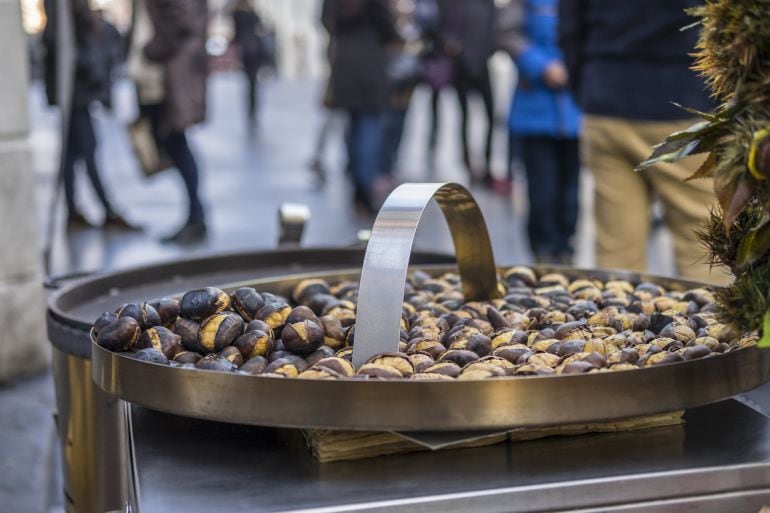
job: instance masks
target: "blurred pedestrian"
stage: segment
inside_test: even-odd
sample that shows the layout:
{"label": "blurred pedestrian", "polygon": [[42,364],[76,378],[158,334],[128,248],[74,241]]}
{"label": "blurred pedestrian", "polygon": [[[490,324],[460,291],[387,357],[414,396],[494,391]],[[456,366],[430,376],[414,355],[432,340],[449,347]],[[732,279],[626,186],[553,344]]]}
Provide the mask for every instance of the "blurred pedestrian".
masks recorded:
{"label": "blurred pedestrian", "polygon": [[199,197],[199,169],[188,143],[185,133],[186,129],[205,120],[207,59],[205,50],[208,12],[206,0],[136,0],[129,59],[129,71],[136,84],[141,116],[150,121],[155,139],[177,168],[184,181],[189,201],[189,210],[186,222],[177,232],[163,239],[164,242],[190,243],[203,239],[207,232],[203,205]]}
{"label": "blurred pedestrian", "polygon": [[399,32],[405,40],[405,44],[391,45],[387,48],[388,76],[390,87],[389,100],[384,112],[382,160],[380,185],[375,187],[383,198],[388,195],[394,186],[397,161],[409,106],[414,89],[424,79],[424,68],[419,54],[418,29],[415,25],[412,10],[402,8],[397,0],[390,0]]}
{"label": "blurred pedestrian", "polygon": [[[438,0],[441,14],[441,38],[444,53],[453,58],[452,84],[456,89],[461,110],[461,136],[463,160],[471,181],[480,181],[492,185],[491,163],[492,139],[494,124],[494,109],[488,61],[494,50],[495,44],[495,9],[494,0]],[[473,92],[480,95],[484,105],[486,124],[483,165],[480,173],[473,168],[469,136],[469,97]]]}
{"label": "blurred pedestrian", "polygon": [[414,12],[415,23],[418,28],[423,47],[421,58],[423,65],[424,81],[431,88],[429,139],[429,157],[432,164],[437,143],[440,115],[439,102],[441,90],[452,85],[453,67],[452,58],[445,53],[444,43],[441,30],[441,14],[439,9],[438,0],[416,0]]}
{"label": "blurred pedestrian", "polygon": [[498,18],[505,26],[499,42],[513,57],[518,69],[518,81],[512,101],[509,122],[512,143],[518,143],[528,182],[529,213],[528,230],[531,249],[537,262],[572,264],[573,242],[578,216],[578,182],[580,166],[578,140],[580,113],[567,86],[568,75],[557,42],[557,12],[558,0],[513,0],[503,8]]}
{"label": "blurred pedestrian", "polygon": [[381,170],[383,134],[383,114],[388,102],[389,88],[387,70],[386,45],[400,39],[396,30],[393,16],[387,0],[324,0],[322,12],[322,22],[333,40],[330,84],[334,105],[349,114],[349,124],[347,142],[350,168],[354,187],[354,204],[359,212],[372,215],[376,210],[373,194],[374,183]]}
{"label": "blurred pedestrian", "polygon": [[[318,182],[322,184],[326,182],[327,176],[327,170],[323,160],[330,139],[342,140],[346,131],[347,123],[345,112],[335,106],[333,96],[332,85],[332,69],[330,69],[324,89],[322,101],[323,112],[323,121],[318,131],[313,153],[309,167],[313,172]],[[327,61],[331,64],[334,53],[333,49],[334,43],[333,35],[329,34],[326,52]]]}
{"label": "blurred pedestrian", "polygon": [[[75,72],[65,149],[63,153],[62,176],[68,215],[67,220],[68,228],[88,227],[93,226],[77,206],[75,190],[76,165],[82,162],[95,192],[105,212],[103,228],[136,229],[126,219],[117,213],[102,182],[96,158],[97,140],[90,108],[99,101],[107,108],[111,108],[112,71],[117,62],[115,45],[121,43],[113,37],[117,32],[114,27],[104,20],[83,1],[78,0],[72,3],[75,34]],[[50,62],[56,62],[56,29],[52,23],[44,37]],[[55,93],[56,87],[55,66],[51,66],[46,77],[47,88],[50,103],[58,103]]]}
{"label": "blurred pedestrian", "polygon": [[562,0],[559,5],[559,37],[575,98],[585,114],[581,136],[582,160],[595,177],[596,256],[599,267],[646,270],[646,246],[650,223],[650,207],[654,193],[659,196],[665,207],[664,220],[673,235],[677,269],[683,276],[700,280],[714,279],[703,259],[705,252],[692,231],[706,219],[708,206],[714,202],[711,180],[683,181],[698,169],[703,160],[694,158],[670,164],[660,164],[644,172],[636,173],[633,168],[648,156],[651,147],[673,132],[685,129],[694,123],[691,114],[675,106],[673,101],[708,113],[715,107],[703,82],[691,68],[697,30],[680,30],[693,22],[684,11],[699,4],[698,0]]}
{"label": "blurred pedestrian", "polygon": [[238,0],[233,10],[232,15],[234,30],[233,42],[237,44],[240,54],[242,68],[247,79],[247,92],[248,118],[253,127],[256,119],[258,95],[258,86],[257,77],[262,61],[262,42],[260,35],[263,30],[261,20],[251,5],[248,0]]}

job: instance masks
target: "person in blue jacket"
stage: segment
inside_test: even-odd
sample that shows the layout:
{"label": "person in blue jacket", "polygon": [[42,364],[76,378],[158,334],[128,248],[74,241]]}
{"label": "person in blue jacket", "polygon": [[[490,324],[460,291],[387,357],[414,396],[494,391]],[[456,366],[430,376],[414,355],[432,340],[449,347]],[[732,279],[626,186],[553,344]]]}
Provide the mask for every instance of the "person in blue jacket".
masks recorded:
{"label": "person in blue jacket", "polygon": [[528,231],[532,252],[539,263],[560,263],[571,264],[573,253],[572,241],[576,228],[578,213],[578,183],[580,167],[578,139],[581,114],[568,89],[568,75],[557,41],[557,0],[512,0],[499,15],[500,45],[512,55],[518,70],[518,80],[510,110],[509,129],[512,137],[519,145],[528,183],[529,211]]}

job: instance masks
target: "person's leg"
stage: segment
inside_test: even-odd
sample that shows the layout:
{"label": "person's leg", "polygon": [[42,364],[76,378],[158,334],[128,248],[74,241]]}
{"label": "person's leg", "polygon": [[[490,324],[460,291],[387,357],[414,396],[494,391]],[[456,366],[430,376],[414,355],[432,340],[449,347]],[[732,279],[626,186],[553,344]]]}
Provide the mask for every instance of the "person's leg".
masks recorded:
{"label": "person's leg", "polygon": [[469,145],[468,122],[469,124],[469,111],[468,100],[469,84],[467,78],[458,65],[456,69],[454,84],[457,94],[461,113],[460,134],[462,149],[462,158],[468,174],[472,181],[474,179],[473,172],[471,165]]}
{"label": "person's leg", "polygon": [[190,149],[184,132],[173,132],[164,141],[164,146],[168,154],[181,174],[188,194],[189,206],[188,224],[196,222],[200,222],[204,220],[204,210],[198,194],[199,180],[199,172],[197,163]]}
{"label": "person's leg", "polygon": [[115,216],[116,214],[111,203],[108,198],[101,180],[96,159],[96,152],[97,142],[93,125],[93,120],[87,108],[82,117],[81,125],[80,149],[85,165],[87,173],[97,196],[102,204],[106,217]]}
{"label": "person's leg", "polygon": [[575,235],[579,210],[579,184],[580,162],[578,139],[574,138],[557,140],[556,153],[559,164],[558,190],[555,205],[558,211],[559,239],[558,253],[563,261],[568,264],[573,254],[573,239]]}
{"label": "person's leg", "polygon": [[70,116],[70,121],[65,150],[63,154],[62,173],[62,178],[68,214],[74,221],[79,215],[75,199],[75,165],[76,161],[79,157],[78,152],[80,137],[78,115],[76,109],[73,109]]}
{"label": "person's leg", "polygon": [[[713,181],[709,179],[699,179],[686,182],[683,180],[695,173],[705,159],[705,155],[692,156],[675,163],[662,163],[642,172],[652,184],[665,208],[664,221],[671,232],[673,239],[677,270],[682,276],[690,279],[725,285],[729,280],[728,275],[718,270],[712,271],[706,261],[706,252],[695,234],[695,230],[699,229],[706,222],[709,208],[716,202],[713,190]],[[640,145],[635,156],[641,161],[648,157],[651,146],[661,141],[671,133],[683,130],[692,124],[693,120],[656,123],[640,123],[640,131],[644,140],[644,146]]]}
{"label": "person's leg", "polygon": [[246,75],[248,91],[247,90],[248,113],[248,118],[250,122],[254,122],[256,118],[257,104],[257,67],[252,65],[247,65],[244,69]]}
{"label": "person's leg", "polygon": [[431,118],[430,122],[429,145],[430,155],[434,153],[437,144],[440,110],[439,112],[440,89],[431,89]]}
{"label": "person's leg", "polygon": [[552,138],[544,136],[524,136],[522,140],[522,154],[525,167],[528,185],[529,208],[528,229],[531,250],[536,260],[540,263],[554,263],[557,255],[559,234],[557,197],[559,173],[559,165],[555,142]]}
{"label": "person's leg", "polygon": [[485,155],[483,174],[482,178],[487,182],[491,182],[492,178],[491,171],[491,161],[494,125],[494,108],[489,69],[485,63],[483,75],[478,80],[477,86],[482,98],[484,105],[487,123],[486,127],[485,148]]}
{"label": "person's leg", "polygon": [[388,108],[383,116],[382,129],[382,144],[381,153],[382,161],[381,172],[386,175],[391,176],[395,168],[398,158],[398,154],[403,133],[407,109]]}
{"label": "person's leg", "polygon": [[353,117],[354,121],[351,127],[351,137],[353,164],[352,170],[358,199],[362,201],[367,209],[373,213],[375,208],[372,198],[373,185],[376,177],[380,173],[382,140],[382,115],[378,113],[356,113]]}
{"label": "person's leg", "polygon": [[634,124],[620,119],[585,115],[581,137],[581,157],[584,165],[593,174],[595,181],[594,206],[594,217],[596,228],[596,261],[599,268],[623,269],[643,272],[646,268],[646,248],[649,225],[649,213],[650,193],[644,176],[634,171],[636,163],[628,152],[629,145],[638,144],[639,136],[634,129]]}
{"label": "person's leg", "polygon": [[367,210],[370,208],[360,178],[361,173],[360,166],[359,152],[357,147],[360,135],[362,114],[350,111],[345,136],[345,141],[347,150],[349,177],[353,186],[354,196],[353,198],[355,206]]}

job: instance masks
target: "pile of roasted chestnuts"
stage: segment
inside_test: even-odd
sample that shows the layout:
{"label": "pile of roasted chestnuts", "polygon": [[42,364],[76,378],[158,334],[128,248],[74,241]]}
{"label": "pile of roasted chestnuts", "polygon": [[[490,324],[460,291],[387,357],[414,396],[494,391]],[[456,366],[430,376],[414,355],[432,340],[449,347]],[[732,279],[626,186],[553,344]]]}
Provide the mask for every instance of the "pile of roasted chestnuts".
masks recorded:
{"label": "pile of roasted chestnuts", "polygon": [[508,269],[499,281],[505,297],[484,302],[464,300],[458,275],[450,273],[435,277],[417,270],[408,277],[402,310],[399,352],[374,356],[357,370],[351,363],[358,284],[348,281],[331,285],[322,279],[306,279],[295,286],[289,298],[244,287],[229,294],[213,286],[188,292],[179,298],[165,298],[138,304],[126,304],[116,311],[103,313],[92,326],[96,344],[114,352],[131,353],[135,359],[174,366],[286,378],[339,379],[467,380],[526,375],[550,375],[620,371],[703,358],[756,344],[757,335],[736,333],[717,319],[713,291],[703,287],[685,291],[668,291],[656,283],[632,283],[622,280],[570,279],[559,273],[536,274],[531,268],[518,266]]}

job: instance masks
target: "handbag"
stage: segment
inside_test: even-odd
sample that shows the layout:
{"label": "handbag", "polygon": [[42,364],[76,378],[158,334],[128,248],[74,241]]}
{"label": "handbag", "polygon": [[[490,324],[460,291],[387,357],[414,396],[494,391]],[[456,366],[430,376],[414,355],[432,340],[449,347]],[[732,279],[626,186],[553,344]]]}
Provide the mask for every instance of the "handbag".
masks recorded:
{"label": "handbag", "polygon": [[147,177],[148,177],[173,167],[173,163],[170,158],[166,153],[158,144],[153,132],[150,120],[140,115],[136,120],[129,124],[128,129],[133,149],[142,170]]}

